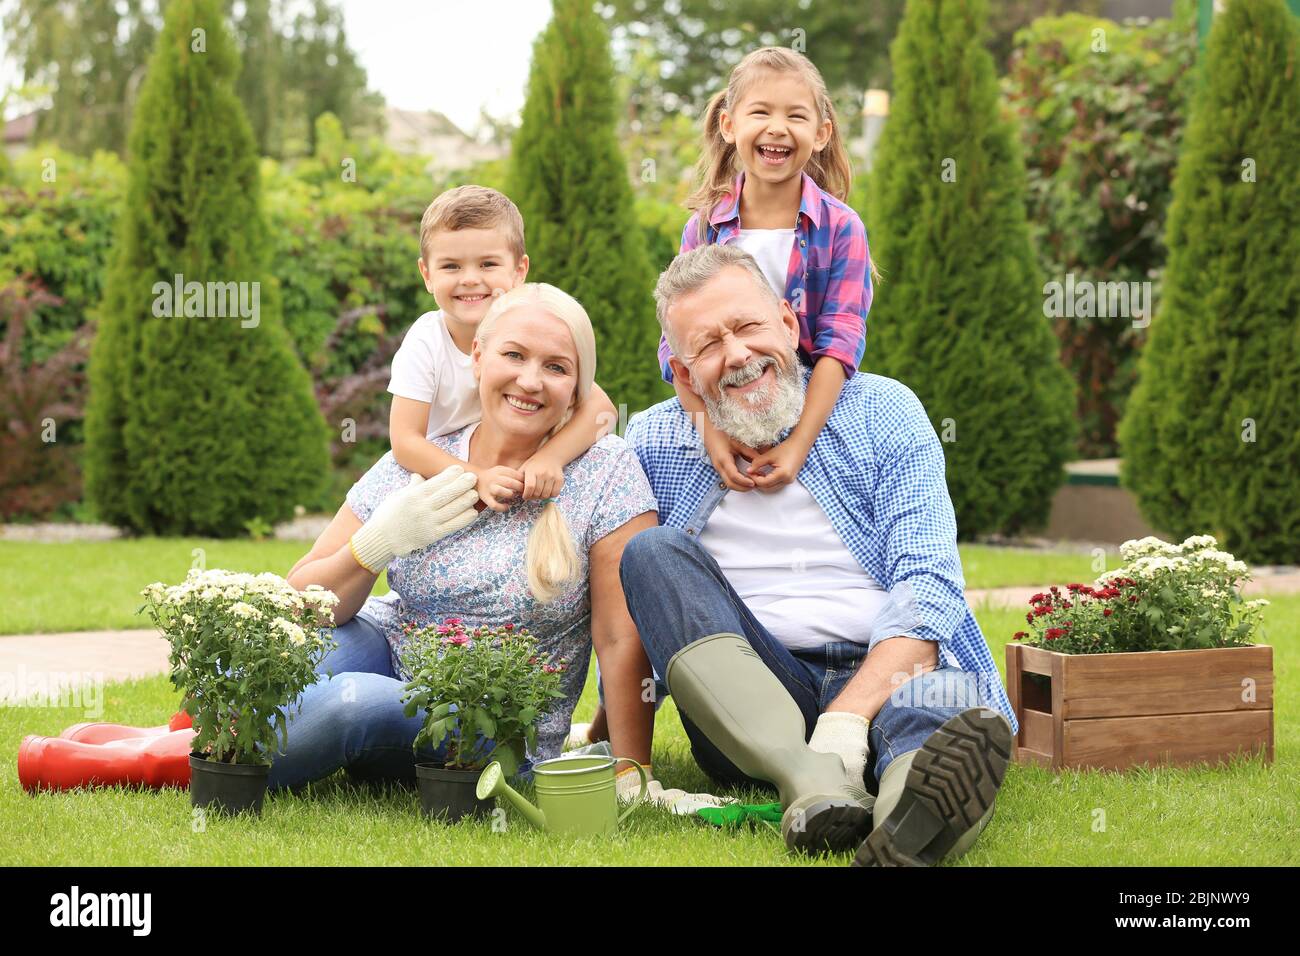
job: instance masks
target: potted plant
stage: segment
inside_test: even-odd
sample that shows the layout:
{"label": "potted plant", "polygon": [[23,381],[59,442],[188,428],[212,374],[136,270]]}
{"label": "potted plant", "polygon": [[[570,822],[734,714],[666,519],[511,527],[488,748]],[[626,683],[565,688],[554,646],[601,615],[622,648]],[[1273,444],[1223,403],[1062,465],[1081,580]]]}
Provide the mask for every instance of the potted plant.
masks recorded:
{"label": "potted plant", "polygon": [[1238,587],[1251,576],[1247,564],[1218,549],[1214,537],[1200,534],[1175,545],[1152,537],[1123,543],[1120,550],[1126,565],[1100,577],[1093,585],[1071,584],[1033,595],[1026,617],[1030,630],[1018,632],[1007,648],[1007,688],[1020,725],[1015,744],[1015,758],[1057,769],[1075,767],[1122,769],[1138,764],[1220,762],[1239,752],[1263,751],[1268,762],[1273,759],[1273,690],[1272,647],[1251,643],[1267,600],[1243,600]]}
{"label": "potted plant", "polygon": [[481,771],[491,760],[499,761],[506,776],[517,772],[526,751],[536,749],[536,721],[556,698],[561,698],[560,675],[567,666],[542,654],[528,628],[479,626],[471,630],[458,618],[447,618],[442,624],[421,628],[407,627],[401,659],[411,677],[402,699],[408,717],[424,710],[424,723],[413,744],[417,752],[424,746],[443,749],[443,761],[416,763],[417,782],[425,815],[454,821],[467,815],[484,815],[492,808],[492,800],[479,800],[474,791]]}
{"label": "potted plant", "polygon": [[190,763],[192,805],[233,813],[247,810],[260,815],[273,753],[286,738],[287,711],[316,679],[316,665],[336,644],[329,632],[338,598],[331,592],[314,586],[300,592],[275,574],[242,574],[217,569],[202,571],[192,570],[183,584],[168,587],[156,582],[142,592],[148,614],[170,642],[171,682],[183,692],[195,733]]}

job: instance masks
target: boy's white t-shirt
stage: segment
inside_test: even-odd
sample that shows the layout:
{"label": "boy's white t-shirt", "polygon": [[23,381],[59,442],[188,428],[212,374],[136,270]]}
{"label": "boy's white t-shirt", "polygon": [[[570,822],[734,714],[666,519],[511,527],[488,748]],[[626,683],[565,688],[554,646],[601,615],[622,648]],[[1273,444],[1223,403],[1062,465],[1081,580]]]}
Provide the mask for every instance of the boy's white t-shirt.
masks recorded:
{"label": "boy's white t-shirt", "polygon": [[790,259],[795,237],[795,229],[743,229],[739,230],[737,245],[755,258],[779,298],[784,299]]}
{"label": "boy's white t-shirt", "polygon": [[389,392],[397,396],[430,404],[430,412],[426,438],[431,438],[447,434],[481,419],[481,404],[470,355],[463,353],[451,338],[440,309],[420,316],[408,331],[392,361]]}

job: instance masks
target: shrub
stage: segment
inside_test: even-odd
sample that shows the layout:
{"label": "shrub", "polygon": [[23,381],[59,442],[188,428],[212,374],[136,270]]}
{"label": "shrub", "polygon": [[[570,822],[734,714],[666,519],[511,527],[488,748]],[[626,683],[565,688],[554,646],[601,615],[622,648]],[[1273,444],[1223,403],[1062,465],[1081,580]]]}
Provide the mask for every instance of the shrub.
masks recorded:
{"label": "shrub", "polygon": [[85,387],[82,369],[90,338],[90,327],[83,327],[56,352],[42,360],[28,363],[23,360],[25,338],[31,317],[42,307],[56,309],[60,303],[55,297],[18,281],[0,288],[0,318],[5,324],[4,339],[0,343],[0,518],[44,518],[80,497],[80,476],[75,454],[75,425],[81,419]]}
{"label": "shrub", "polygon": [[1300,26],[1280,0],[1232,3],[1214,21],[1175,179],[1166,237],[1170,257],[1161,302],[1140,362],[1139,378],[1119,430],[1123,482],[1136,492],[1143,514],[1153,526],[1180,537],[1208,527],[1235,553],[1252,562],[1293,563],[1300,561],[1300,436],[1293,422],[1300,398],[1300,185],[1294,160],[1300,147]]}
{"label": "shrub", "polygon": [[[1028,214],[1042,271],[1052,280],[1064,284],[1068,275],[1093,283],[1148,283],[1152,296],[1158,295],[1165,256],[1163,229],[1192,77],[1196,48],[1195,10],[1190,0],[1179,0],[1176,16],[1140,26],[1076,14],[1038,19],[1019,33],[1003,87],[1006,101],[1018,121],[1028,176]],[[1135,379],[1137,358],[1151,313],[1149,300],[1142,322],[1131,316],[1051,317],[1065,361],[1078,385],[1076,416],[1082,427],[1078,451],[1082,457],[1112,457],[1116,452],[1114,430]]]}
{"label": "shrub", "polygon": [[583,304],[594,325],[599,359],[597,380],[616,405],[625,404],[634,412],[672,394],[659,375],[655,349],[659,334],[651,295],[655,277],[637,221],[625,162],[616,141],[612,69],[607,28],[586,0],[555,0],[552,20],[535,45],[522,121],[512,145],[509,194],[523,215],[531,264],[529,280],[549,283],[566,291]]}
{"label": "shrub", "polygon": [[992,60],[982,45],[986,11],[982,0],[909,3],[892,50],[895,84],[891,119],[883,131],[869,187],[868,220],[873,255],[886,277],[869,319],[865,368],[902,380],[919,396],[944,442],[948,482],[961,536],[1017,531],[1043,524],[1074,442],[1071,383],[1059,360],[1057,343],[1041,310],[1041,283],[1024,215],[1025,174],[1013,126],[1000,116]]}
{"label": "shrub", "polygon": [[[165,23],[139,96],[130,139],[129,186],[90,368],[91,393],[86,422],[86,493],[103,520],[144,533],[240,535],[249,519],[284,520],[326,480],[328,463],[325,430],[306,375],[282,326],[277,291],[268,270],[257,158],[250,129],[231,86],[239,65],[216,0],[175,0],[167,6]],[[235,283],[242,294],[261,296],[257,315],[194,317],[188,293],[185,303],[159,301],[176,274],[187,283]],[[205,49],[196,51],[192,36],[204,30]]]}

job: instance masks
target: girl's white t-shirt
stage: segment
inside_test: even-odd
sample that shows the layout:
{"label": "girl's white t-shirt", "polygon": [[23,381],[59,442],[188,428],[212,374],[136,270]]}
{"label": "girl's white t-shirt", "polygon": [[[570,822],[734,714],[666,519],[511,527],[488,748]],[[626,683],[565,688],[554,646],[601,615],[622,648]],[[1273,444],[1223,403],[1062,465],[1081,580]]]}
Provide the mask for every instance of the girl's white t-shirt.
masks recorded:
{"label": "girl's white t-shirt", "polygon": [[739,230],[737,243],[741,248],[755,258],[779,298],[784,299],[786,294],[786,284],[795,235],[795,229],[743,229]]}
{"label": "girl's white t-shirt", "polygon": [[420,316],[408,331],[392,361],[389,392],[397,396],[430,404],[427,438],[433,438],[451,433],[481,419],[481,404],[470,355],[463,353],[451,338],[442,314],[440,309]]}

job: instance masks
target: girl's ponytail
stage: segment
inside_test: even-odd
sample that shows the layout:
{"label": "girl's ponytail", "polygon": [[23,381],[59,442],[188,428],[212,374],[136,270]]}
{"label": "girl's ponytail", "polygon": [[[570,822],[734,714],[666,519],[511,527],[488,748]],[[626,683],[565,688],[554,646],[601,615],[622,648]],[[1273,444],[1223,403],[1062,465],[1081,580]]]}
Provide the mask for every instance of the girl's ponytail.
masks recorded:
{"label": "girl's ponytail", "polygon": [[706,242],[709,216],[716,205],[730,193],[736,172],[735,164],[736,148],[734,144],[726,142],[720,130],[720,119],[723,111],[730,108],[729,87],[713,95],[709,101],[704,116],[703,144],[697,166],[697,180],[700,184],[685,202],[686,208],[698,212],[698,238],[701,243]]}

